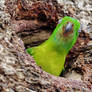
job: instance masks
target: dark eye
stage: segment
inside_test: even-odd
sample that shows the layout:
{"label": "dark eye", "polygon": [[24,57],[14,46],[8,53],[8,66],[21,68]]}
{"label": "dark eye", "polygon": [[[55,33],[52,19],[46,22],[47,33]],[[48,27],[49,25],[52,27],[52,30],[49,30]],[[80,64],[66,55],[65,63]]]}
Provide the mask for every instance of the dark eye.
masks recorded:
{"label": "dark eye", "polygon": [[66,33],[72,31],[73,31],[73,24],[70,22],[66,24],[64,29],[64,33]]}

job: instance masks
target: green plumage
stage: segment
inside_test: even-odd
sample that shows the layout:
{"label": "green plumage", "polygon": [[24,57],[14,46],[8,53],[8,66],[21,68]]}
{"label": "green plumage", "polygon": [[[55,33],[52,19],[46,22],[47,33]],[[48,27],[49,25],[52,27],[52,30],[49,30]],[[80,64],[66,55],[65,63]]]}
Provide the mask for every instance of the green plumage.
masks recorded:
{"label": "green plumage", "polygon": [[76,19],[69,17],[68,18],[67,16],[62,19],[62,20],[57,26],[52,34],[49,39],[42,44],[36,47],[28,48],[27,51],[29,54],[33,56],[38,66],[41,66],[44,71],[45,69],[45,71],[54,75],[59,76],[62,71],[64,67],[65,59],[69,51],[72,47],[76,41],[78,36],[78,31],[80,28],[80,24]]}

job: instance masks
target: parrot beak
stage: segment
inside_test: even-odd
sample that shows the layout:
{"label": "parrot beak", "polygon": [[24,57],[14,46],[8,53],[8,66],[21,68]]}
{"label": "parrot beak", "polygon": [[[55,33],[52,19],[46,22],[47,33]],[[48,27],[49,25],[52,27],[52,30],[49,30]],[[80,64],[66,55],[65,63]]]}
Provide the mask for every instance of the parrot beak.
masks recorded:
{"label": "parrot beak", "polygon": [[66,26],[65,29],[65,33],[66,33],[72,30],[73,26],[73,24],[69,22]]}

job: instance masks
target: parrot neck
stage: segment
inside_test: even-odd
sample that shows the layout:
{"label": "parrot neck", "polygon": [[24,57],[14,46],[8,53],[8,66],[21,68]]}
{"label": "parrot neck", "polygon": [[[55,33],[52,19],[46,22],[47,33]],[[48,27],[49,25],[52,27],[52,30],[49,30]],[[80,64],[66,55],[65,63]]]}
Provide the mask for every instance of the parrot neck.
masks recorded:
{"label": "parrot neck", "polygon": [[47,50],[48,51],[49,50],[50,51],[54,51],[60,53],[62,56],[62,54],[66,56],[69,50],[69,49],[64,48],[62,44],[63,44],[63,40],[61,40],[57,38],[55,37],[57,36],[52,36],[52,37],[48,39],[48,40],[41,45],[41,46]]}

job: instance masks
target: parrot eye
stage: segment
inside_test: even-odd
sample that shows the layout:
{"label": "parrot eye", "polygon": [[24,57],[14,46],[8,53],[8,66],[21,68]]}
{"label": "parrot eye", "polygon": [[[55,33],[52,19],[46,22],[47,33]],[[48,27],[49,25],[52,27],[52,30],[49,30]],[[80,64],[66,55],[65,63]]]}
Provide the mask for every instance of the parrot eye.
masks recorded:
{"label": "parrot eye", "polygon": [[79,29],[78,31],[80,34],[81,30],[81,29]]}
{"label": "parrot eye", "polygon": [[59,25],[62,21],[62,19],[59,19],[58,23]]}
{"label": "parrot eye", "polygon": [[73,31],[73,27],[74,25],[70,22],[68,22],[63,28],[63,33],[64,35],[68,35],[68,33],[72,33]]}

